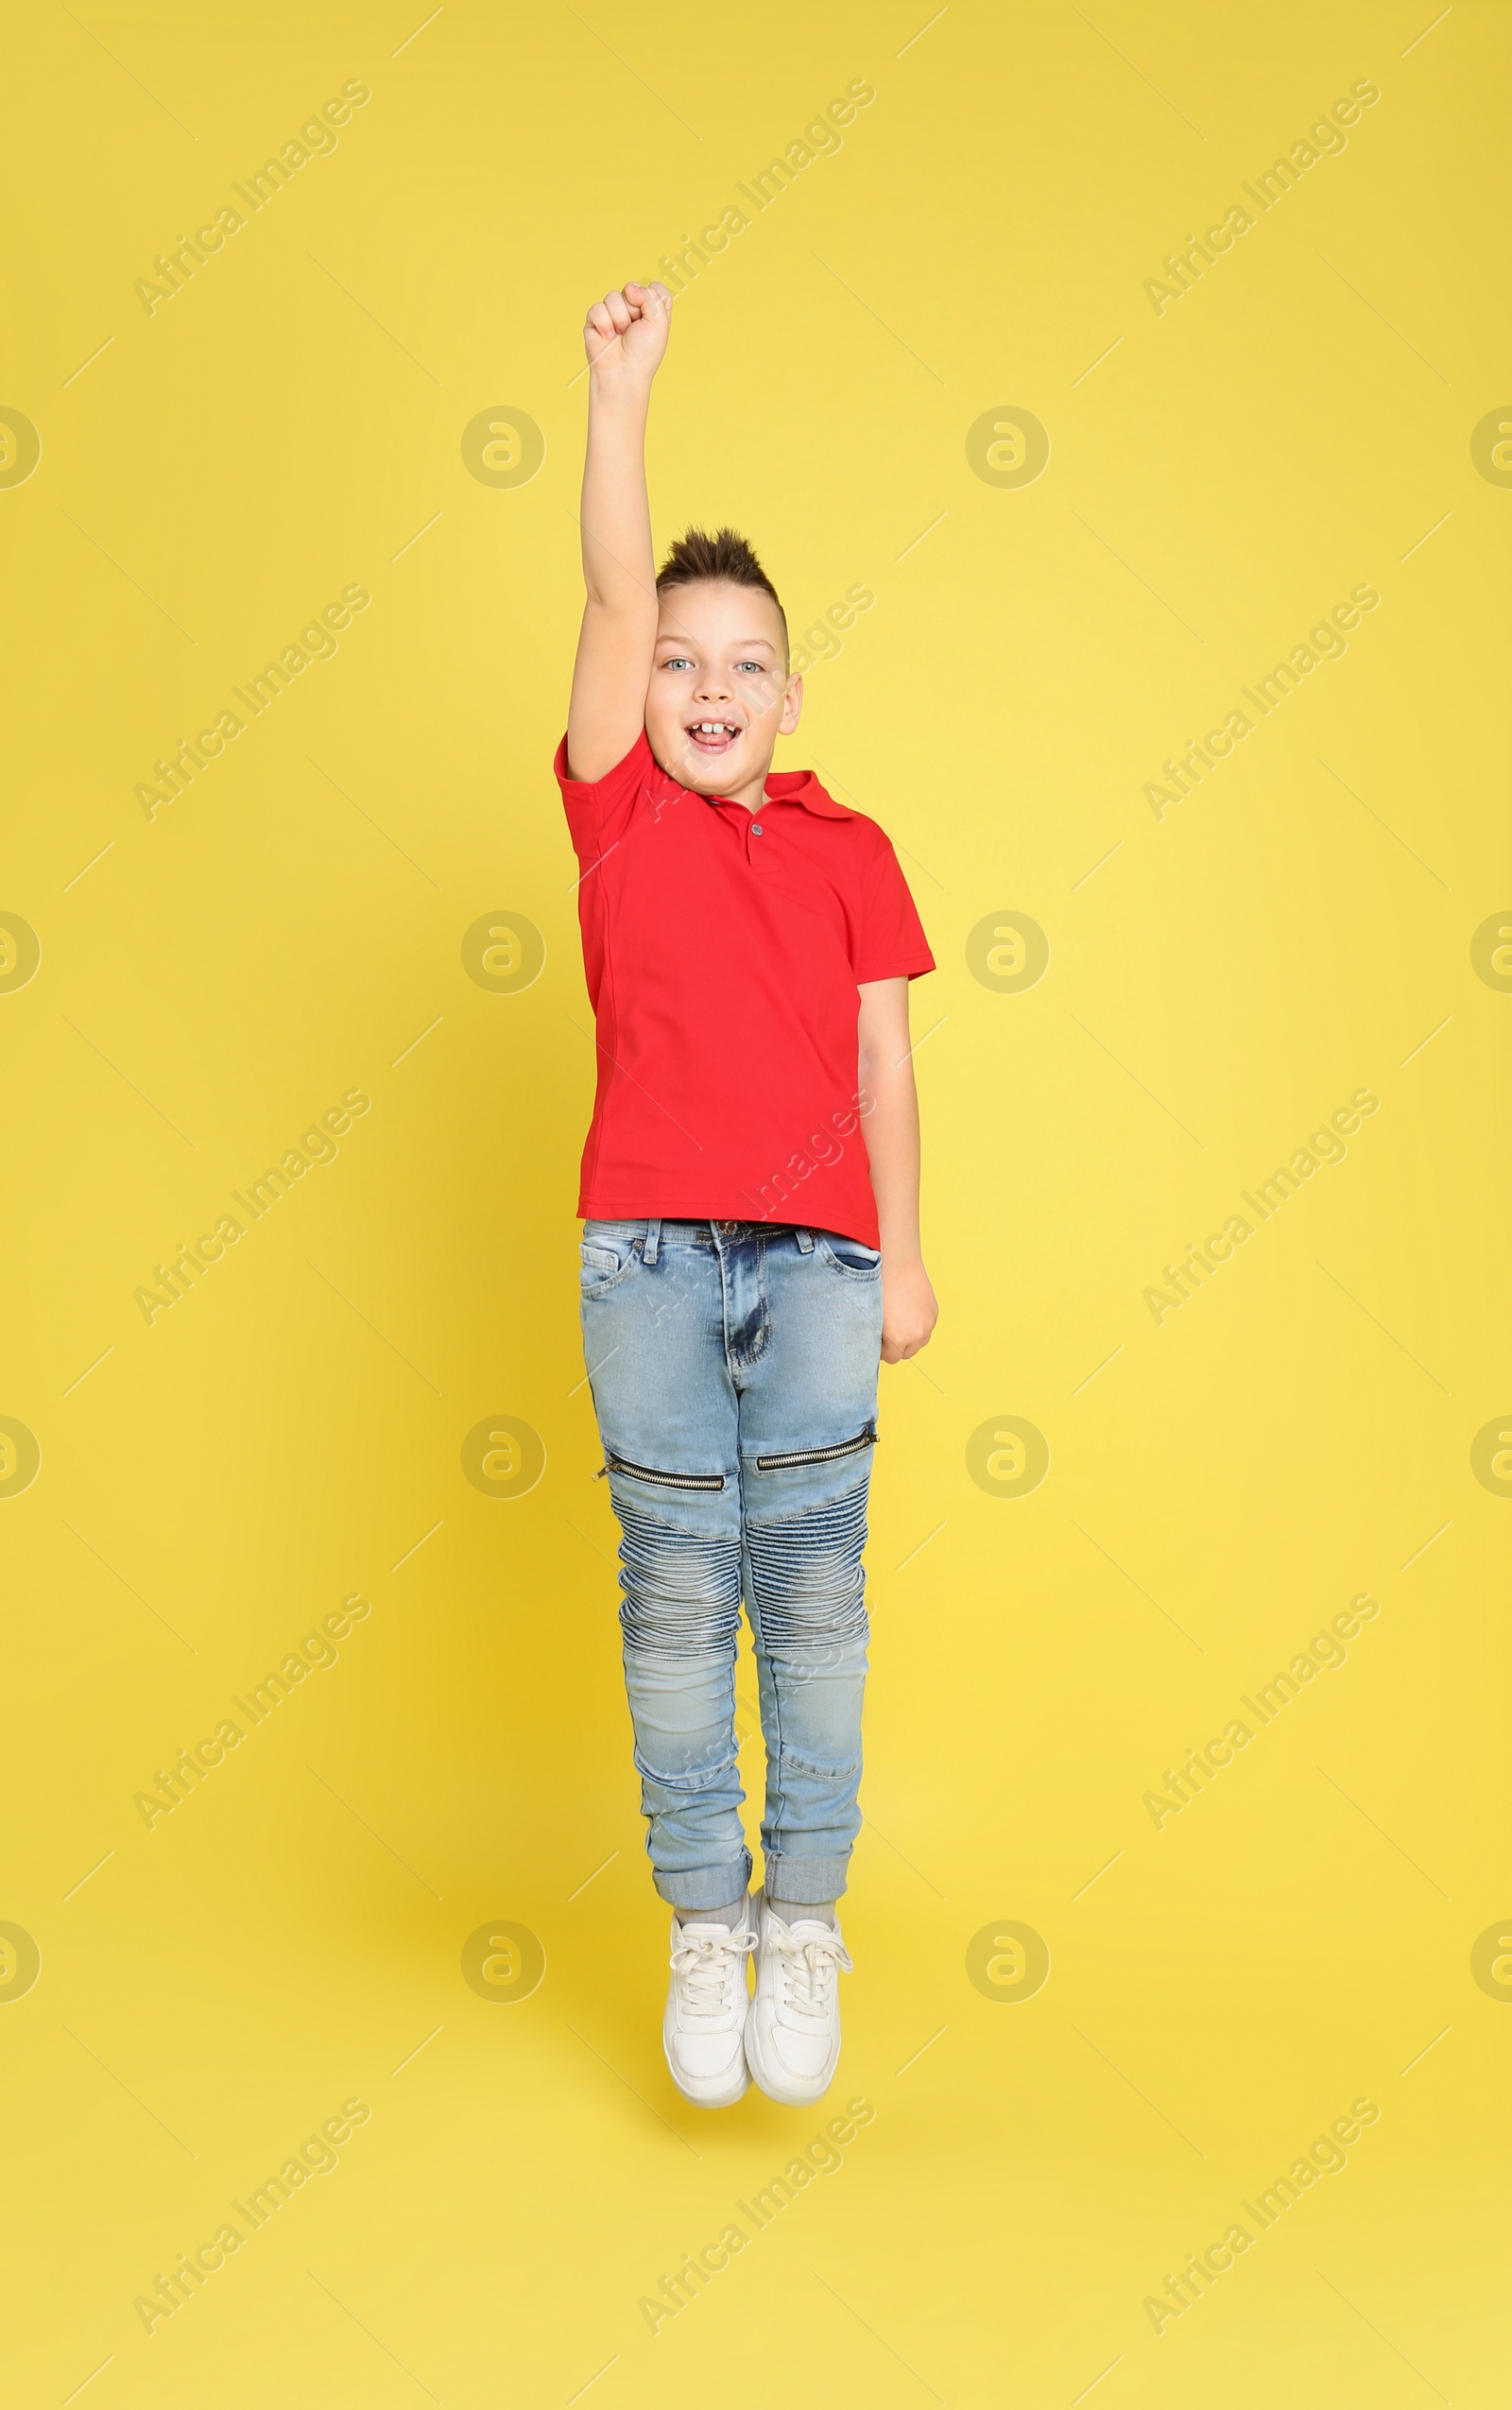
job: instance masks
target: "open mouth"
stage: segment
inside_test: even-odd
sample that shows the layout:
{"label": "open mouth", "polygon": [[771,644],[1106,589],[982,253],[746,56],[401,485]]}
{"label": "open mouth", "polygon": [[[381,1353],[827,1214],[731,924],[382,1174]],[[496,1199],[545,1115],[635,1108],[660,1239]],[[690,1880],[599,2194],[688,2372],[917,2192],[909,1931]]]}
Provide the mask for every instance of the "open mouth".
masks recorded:
{"label": "open mouth", "polygon": [[710,755],[723,754],[735,743],[743,732],[738,725],[728,720],[705,719],[686,725],[686,732],[696,750]]}

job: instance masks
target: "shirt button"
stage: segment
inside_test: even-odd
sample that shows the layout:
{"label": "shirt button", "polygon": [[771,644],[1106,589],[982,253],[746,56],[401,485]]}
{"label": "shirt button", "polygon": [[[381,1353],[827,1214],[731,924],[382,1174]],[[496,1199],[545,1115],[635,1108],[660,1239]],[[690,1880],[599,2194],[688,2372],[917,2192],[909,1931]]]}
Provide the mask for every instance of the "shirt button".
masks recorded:
{"label": "shirt button", "polygon": [[751,833],[753,836],[760,836],[764,832],[761,823],[752,823]]}

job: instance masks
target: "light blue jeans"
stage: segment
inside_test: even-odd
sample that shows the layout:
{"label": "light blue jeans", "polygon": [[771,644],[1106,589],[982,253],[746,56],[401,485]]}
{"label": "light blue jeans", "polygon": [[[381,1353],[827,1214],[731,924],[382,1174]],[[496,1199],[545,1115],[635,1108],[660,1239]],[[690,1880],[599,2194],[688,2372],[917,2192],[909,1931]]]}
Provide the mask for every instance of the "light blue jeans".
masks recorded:
{"label": "light blue jeans", "polygon": [[586,1224],[580,1273],[584,1344],[612,1503],[619,1522],[624,1663],[656,1890],[679,1910],[713,1909],[743,1895],[753,1868],[738,1813],[743,1798],[734,1729],[734,1668],[742,1600],[751,1622],[768,1766],[762,1837],[767,1895],[793,1907],[838,1898],[856,1834],[868,1632],[862,1560],[876,1412],[882,1321],[880,1256],[855,1240],[828,1232],[765,1224],[638,1220]]}

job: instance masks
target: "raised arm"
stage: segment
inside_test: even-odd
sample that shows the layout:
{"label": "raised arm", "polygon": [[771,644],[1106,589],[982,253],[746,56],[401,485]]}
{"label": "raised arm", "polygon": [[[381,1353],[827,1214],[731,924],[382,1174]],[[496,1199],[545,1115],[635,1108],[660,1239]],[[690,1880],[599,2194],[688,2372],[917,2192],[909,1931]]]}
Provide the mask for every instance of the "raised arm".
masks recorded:
{"label": "raised arm", "polygon": [[884,1312],[882,1359],[889,1363],[907,1359],[928,1343],[938,1309],[922,1260],[919,1229],[919,1124],[909,1036],[908,978],[892,977],[861,984],[858,1026],[858,1088],[868,1104],[865,1128],[881,1241]]}
{"label": "raised arm", "polygon": [[672,301],[665,285],[629,284],[591,307],[583,334],[589,359],[589,417],[580,525],[586,601],[572,685],[568,723],[568,767],[574,778],[596,782],[625,757],[642,728],[654,652],[658,610],[644,459],[644,438],[651,382],[665,351]]}

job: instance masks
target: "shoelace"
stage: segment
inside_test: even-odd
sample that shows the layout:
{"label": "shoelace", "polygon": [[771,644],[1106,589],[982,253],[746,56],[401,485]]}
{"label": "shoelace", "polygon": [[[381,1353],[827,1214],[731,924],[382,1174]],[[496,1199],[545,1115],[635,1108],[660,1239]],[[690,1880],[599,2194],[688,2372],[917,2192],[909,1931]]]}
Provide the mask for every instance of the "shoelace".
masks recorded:
{"label": "shoelace", "polygon": [[836,1932],[799,1939],[787,1925],[774,1920],[768,1928],[768,1947],[778,1954],[780,1980],[779,1998],[781,2006],[796,2011],[801,2018],[819,2019],[828,2016],[838,1971],[852,1971],[852,1963]]}
{"label": "shoelace", "polygon": [[723,2013],[746,1955],[756,1948],[756,1935],[749,1931],[717,1932],[680,1940],[671,1953],[670,1966],[681,1988],[684,2006],[691,2015],[713,2015]]}

